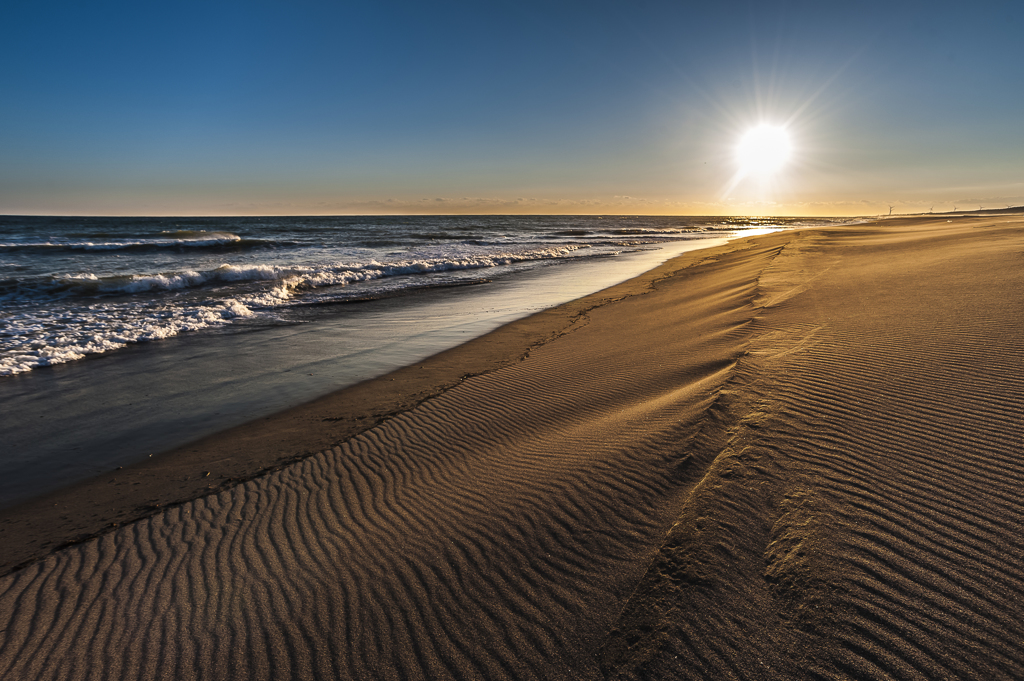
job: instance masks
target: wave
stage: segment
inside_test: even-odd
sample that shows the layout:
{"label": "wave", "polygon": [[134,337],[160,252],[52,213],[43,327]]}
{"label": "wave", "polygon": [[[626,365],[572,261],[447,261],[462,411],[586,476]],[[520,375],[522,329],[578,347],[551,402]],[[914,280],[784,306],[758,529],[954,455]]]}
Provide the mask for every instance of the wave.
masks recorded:
{"label": "wave", "polygon": [[223,234],[230,236],[236,236],[229,232],[217,231],[213,232],[209,232],[205,230],[180,230],[164,230],[160,232],[165,238],[182,239],[200,239],[209,238],[210,236]]}
{"label": "wave", "polygon": [[298,292],[328,286],[342,286],[358,282],[389,277],[495,267],[536,260],[572,257],[575,252],[589,247],[585,245],[565,245],[525,251],[465,257],[448,257],[426,258],[383,263],[376,261],[303,266],[263,265],[240,266],[227,264],[205,271],[190,270],[165,273],[104,276],[88,273],[61,275],[34,282],[11,279],[0,282],[0,299],[9,301],[36,298],[40,296],[100,296],[141,294],[188,290],[210,285],[266,281],[277,281],[277,286],[265,294],[265,305],[274,305]]}
{"label": "wave", "polygon": [[289,242],[240,237],[236,234],[225,232],[173,232],[161,237],[149,238],[97,240],[18,242],[0,242],[0,252],[28,251],[40,253],[78,251],[103,251],[173,249],[187,248],[194,249],[217,249],[228,248],[232,249],[276,245],[294,245]]}
{"label": "wave", "polygon": [[687,233],[695,231],[691,229],[679,228],[621,228],[610,231],[615,234],[626,235],[669,235]]}
{"label": "wave", "polygon": [[[586,246],[569,245],[518,252],[477,256],[310,266],[224,265],[211,270],[107,277],[86,273],[53,278],[43,290],[10,279],[0,283],[0,301],[14,302],[0,323],[0,376],[21,373],[37,367],[63,363],[121,348],[128,344],[163,339],[182,333],[227,324],[238,318],[269,314],[282,306],[328,304],[396,295],[415,289],[485,283],[482,278],[469,281],[401,280],[396,277],[487,268],[545,259],[570,258]],[[381,286],[341,296],[327,288],[390,278]],[[39,306],[40,293],[61,300]],[[197,289],[218,284],[221,288],[205,292]],[[106,300],[96,298],[105,295],[128,296]],[[175,294],[195,290],[189,295],[158,295],[162,292]]]}
{"label": "wave", "polygon": [[[362,265],[343,265],[331,267],[286,269],[280,273],[278,285],[270,290],[243,298],[248,305],[273,307],[305,291],[332,286],[343,286],[359,282],[409,275],[418,275],[505,266],[530,261],[571,257],[574,252],[588,246],[567,245],[515,253],[494,254],[486,256],[424,259],[386,263],[372,262]],[[236,276],[244,276],[241,271]]]}

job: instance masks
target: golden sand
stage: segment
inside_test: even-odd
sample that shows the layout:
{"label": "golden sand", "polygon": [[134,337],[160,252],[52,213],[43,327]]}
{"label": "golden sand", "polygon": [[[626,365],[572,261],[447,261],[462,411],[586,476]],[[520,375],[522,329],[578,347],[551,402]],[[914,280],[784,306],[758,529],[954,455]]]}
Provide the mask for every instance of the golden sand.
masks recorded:
{"label": "golden sand", "polygon": [[[1004,214],[923,217],[754,237],[684,256],[624,284],[535,316],[399,372],[214,438],[2,515],[6,576],[0,580],[0,678],[431,678],[1012,678],[1024,675],[1024,333],[1024,216]],[[55,552],[51,547],[96,534]]]}

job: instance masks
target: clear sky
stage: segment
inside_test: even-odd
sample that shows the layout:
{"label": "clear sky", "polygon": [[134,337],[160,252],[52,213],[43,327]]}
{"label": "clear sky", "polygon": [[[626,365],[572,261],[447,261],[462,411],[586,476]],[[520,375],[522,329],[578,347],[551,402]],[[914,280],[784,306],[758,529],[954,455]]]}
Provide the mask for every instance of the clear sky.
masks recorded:
{"label": "clear sky", "polygon": [[[989,207],[1024,204],[1024,2],[773,2],[503,2],[331,2],[315,0],[68,2],[5,2],[0,57],[0,214],[179,215],[445,213],[761,214],[850,215]],[[793,148],[791,162],[769,179],[736,178],[735,145],[746,130],[762,121],[787,127]]]}

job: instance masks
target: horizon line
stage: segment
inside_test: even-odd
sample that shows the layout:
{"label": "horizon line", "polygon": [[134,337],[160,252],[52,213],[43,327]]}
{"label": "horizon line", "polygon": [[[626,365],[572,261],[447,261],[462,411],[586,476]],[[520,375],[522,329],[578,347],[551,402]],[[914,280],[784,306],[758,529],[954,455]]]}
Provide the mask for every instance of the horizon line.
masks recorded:
{"label": "horizon line", "polygon": [[660,213],[465,213],[324,213],[202,214],[99,214],[77,213],[0,213],[0,218],[45,217],[90,218],[202,218],[317,217],[579,217],[730,217],[806,218],[845,217],[857,218],[961,214],[991,212],[1005,212],[1019,210],[1024,210],[1024,205],[999,208],[984,208],[951,211],[880,214],[822,215],[790,214],[729,213],[707,214]]}

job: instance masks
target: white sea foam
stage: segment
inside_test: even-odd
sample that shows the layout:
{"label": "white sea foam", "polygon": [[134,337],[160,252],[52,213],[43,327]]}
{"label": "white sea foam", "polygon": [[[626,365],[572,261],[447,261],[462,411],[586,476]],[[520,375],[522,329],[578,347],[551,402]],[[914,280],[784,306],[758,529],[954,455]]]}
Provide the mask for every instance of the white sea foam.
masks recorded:
{"label": "white sea foam", "polygon": [[15,314],[6,319],[0,334],[0,375],[10,375],[25,372],[37,367],[59,364],[120,348],[128,344],[167,338],[181,333],[225,324],[236,318],[253,316],[253,311],[239,300],[225,299],[212,304],[176,307],[140,307],[125,303],[92,306],[60,312],[40,311]]}
{"label": "white sea foam", "polygon": [[211,273],[213,277],[222,281],[238,281],[269,280],[279,278],[282,268],[265,265],[241,266],[236,266],[228,264],[223,264]]}

